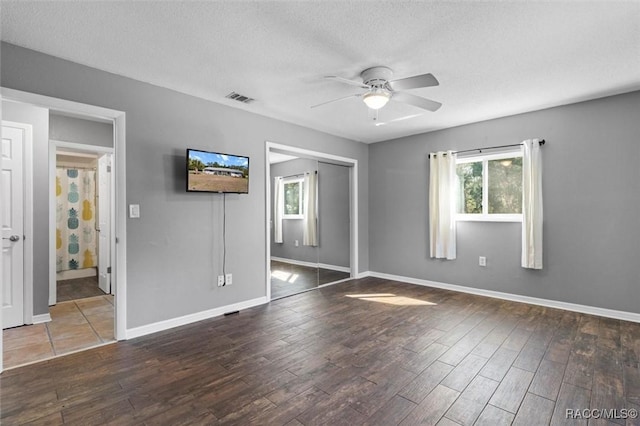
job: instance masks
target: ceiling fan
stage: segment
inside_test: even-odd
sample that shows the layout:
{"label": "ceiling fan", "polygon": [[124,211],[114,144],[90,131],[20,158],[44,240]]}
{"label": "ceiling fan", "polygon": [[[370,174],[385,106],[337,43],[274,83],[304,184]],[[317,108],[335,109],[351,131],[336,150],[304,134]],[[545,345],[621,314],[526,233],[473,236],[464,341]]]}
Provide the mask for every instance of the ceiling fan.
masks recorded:
{"label": "ceiling fan", "polygon": [[371,109],[378,110],[386,105],[389,100],[409,104],[419,108],[434,112],[440,108],[442,104],[438,102],[404,92],[404,90],[426,87],[439,86],[438,80],[430,73],[400,79],[392,80],[393,71],[390,68],[382,66],[377,66],[365,70],[361,72],[362,82],[352,80],[337,76],[324,76],[326,78],[367,90],[363,93],[358,93],[314,105],[310,108],[314,108],[331,103],[355,97],[362,98],[363,102]]}

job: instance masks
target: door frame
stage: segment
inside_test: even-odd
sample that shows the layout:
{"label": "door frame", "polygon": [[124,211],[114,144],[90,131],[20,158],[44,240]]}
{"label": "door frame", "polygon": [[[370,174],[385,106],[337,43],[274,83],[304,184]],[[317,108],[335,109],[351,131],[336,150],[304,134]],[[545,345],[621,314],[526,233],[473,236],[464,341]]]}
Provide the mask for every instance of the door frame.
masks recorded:
{"label": "door frame", "polygon": [[[112,167],[115,168],[114,148],[49,139],[49,144],[49,306],[55,305],[57,301],[56,249],[56,197],[54,196],[56,188],[56,171],[57,163],[56,154],[59,149],[66,149],[77,152],[85,152],[99,154],[111,154]],[[110,205],[110,229],[115,229],[115,217],[116,213],[115,204],[115,191],[110,191],[109,203]],[[114,232],[110,232],[109,250],[111,259],[115,259],[115,247],[116,245]],[[110,183],[111,188],[115,188],[115,174],[111,173]]]}
{"label": "door frame", "polygon": [[[23,324],[34,324],[33,305],[33,193],[33,147],[33,127],[31,124],[2,120],[2,125],[18,128],[24,131],[22,171],[23,189],[23,252]],[[3,292],[0,292],[0,306],[2,306],[2,296]],[[0,330],[2,330],[2,315],[0,315]],[[0,280],[2,277],[0,268]]]}
{"label": "door frame", "polygon": [[327,160],[332,163],[349,167],[350,193],[350,264],[350,279],[355,279],[358,275],[358,262],[359,258],[358,241],[358,160],[350,158],[273,142],[266,141],[265,146],[265,161],[266,225],[266,294],[267,300],[271,301],[271,268],[270,264],[271,252],[270,248],[271,242],[271,176],[269,158],[270,151],[274,151],[321,160]]}
{"label": "door frame", "polygon": [[[34,105],[82,117],[92,117],[112,121],[114,126],[114,144],[113,169],[115,177],[115,227],[113,231],[115,238],[115,256],[112,260],[112,282],[116,285],[115,308],[115,340],[126,340],[127,298],[127,288],[126,275],[127,261],[126,204],[126,113],[122,111],[26,92],[8,88],[0,87],[0,93],[3,99]],[[0,295],[3,288],[2,276],[0,273]],[[2,336],[0,332],[0,349],[2,349]],[[0,371],[2,371],[2,361],[0,356]]]}

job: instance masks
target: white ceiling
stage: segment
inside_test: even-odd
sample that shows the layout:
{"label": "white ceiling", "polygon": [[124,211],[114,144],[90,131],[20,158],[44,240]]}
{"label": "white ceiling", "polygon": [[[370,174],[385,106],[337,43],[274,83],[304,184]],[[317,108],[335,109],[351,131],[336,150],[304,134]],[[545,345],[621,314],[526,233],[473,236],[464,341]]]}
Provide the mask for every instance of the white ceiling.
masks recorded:
{"label": "white ceiling", "polygon": [[272,164],[280,163],[298,158],[298,157],[291,155],[278,152],[270,151],[269,154],[269,163]]}
{"label": "white ceiling", "polygon": [[[487,1],[483,2],[378,1],[144,1],[140,2],[64,1],[36,2],[2,0],[2,39],[10,43],[245,110],[363,142],[373,142],[640,89],[640,1],[558,2]],[[435,114],[392,101],[380,111],[379,120],[388,124],[376,126],[366,106],[356,97],[312,110],[309,106],[360,91],[356,88],[321,78],[330,74],[356,80],[363,69],[381,64],[393,69],[395,79],[431,72],[441,82],[439,87],[415,89],[410,92],[444,103]],[[246,105],[223,98],[233,90],[258,101]]]}

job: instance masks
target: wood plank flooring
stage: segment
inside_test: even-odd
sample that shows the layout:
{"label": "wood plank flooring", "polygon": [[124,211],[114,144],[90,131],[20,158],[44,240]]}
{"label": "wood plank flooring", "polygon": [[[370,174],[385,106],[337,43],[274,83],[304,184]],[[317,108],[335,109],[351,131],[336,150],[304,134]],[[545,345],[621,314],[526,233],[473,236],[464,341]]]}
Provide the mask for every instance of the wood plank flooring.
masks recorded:
{"label": "wood plank flooring", "polygon": [[566,419],[566,409],[638,409],[640,402],[640,324],[366,277],[279,300],[226,317],[222,317],[4,372],[0,377],[1,424],[127,424],[170,425],[180,424],[289,425],[403,425],[426,424],[451,425],[638,425],[638,419]]}

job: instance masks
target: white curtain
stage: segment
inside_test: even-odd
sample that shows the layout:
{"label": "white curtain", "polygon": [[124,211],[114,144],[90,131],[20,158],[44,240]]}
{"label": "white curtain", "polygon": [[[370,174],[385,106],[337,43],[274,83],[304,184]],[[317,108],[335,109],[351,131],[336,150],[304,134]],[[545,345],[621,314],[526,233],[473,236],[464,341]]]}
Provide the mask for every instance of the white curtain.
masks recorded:
{"label": "white curtain", "polygon": [[542,243],[543,213],[542,190],[542,168],[541,151],[538,139],[523,141],[523,202],[522,241],[522,258],[521,263],[523,268],[542,269]]}
{"label": "white curtain", "polygon": [[273,200],[274,214],[273,220],[274,226],[273,237],[275,243],[283,243],[283,234],[282,227],[284,208],[284,201],[283,178],[279,176],[274,177],[274,196]]}
{"label": "white curtain", "polygon": [[430,249],[430,258],[456,259],[456,222],[455,218],[456,212],[456,157],[453,151],[430,153],[429,211]]}
{"label": "white curtain", "polygon": [[304,197],[303,202],[304,206],[303,223],[303,245],[308,246],[318,246],[317,217],[317,172],[307,172],[304,176]]}

